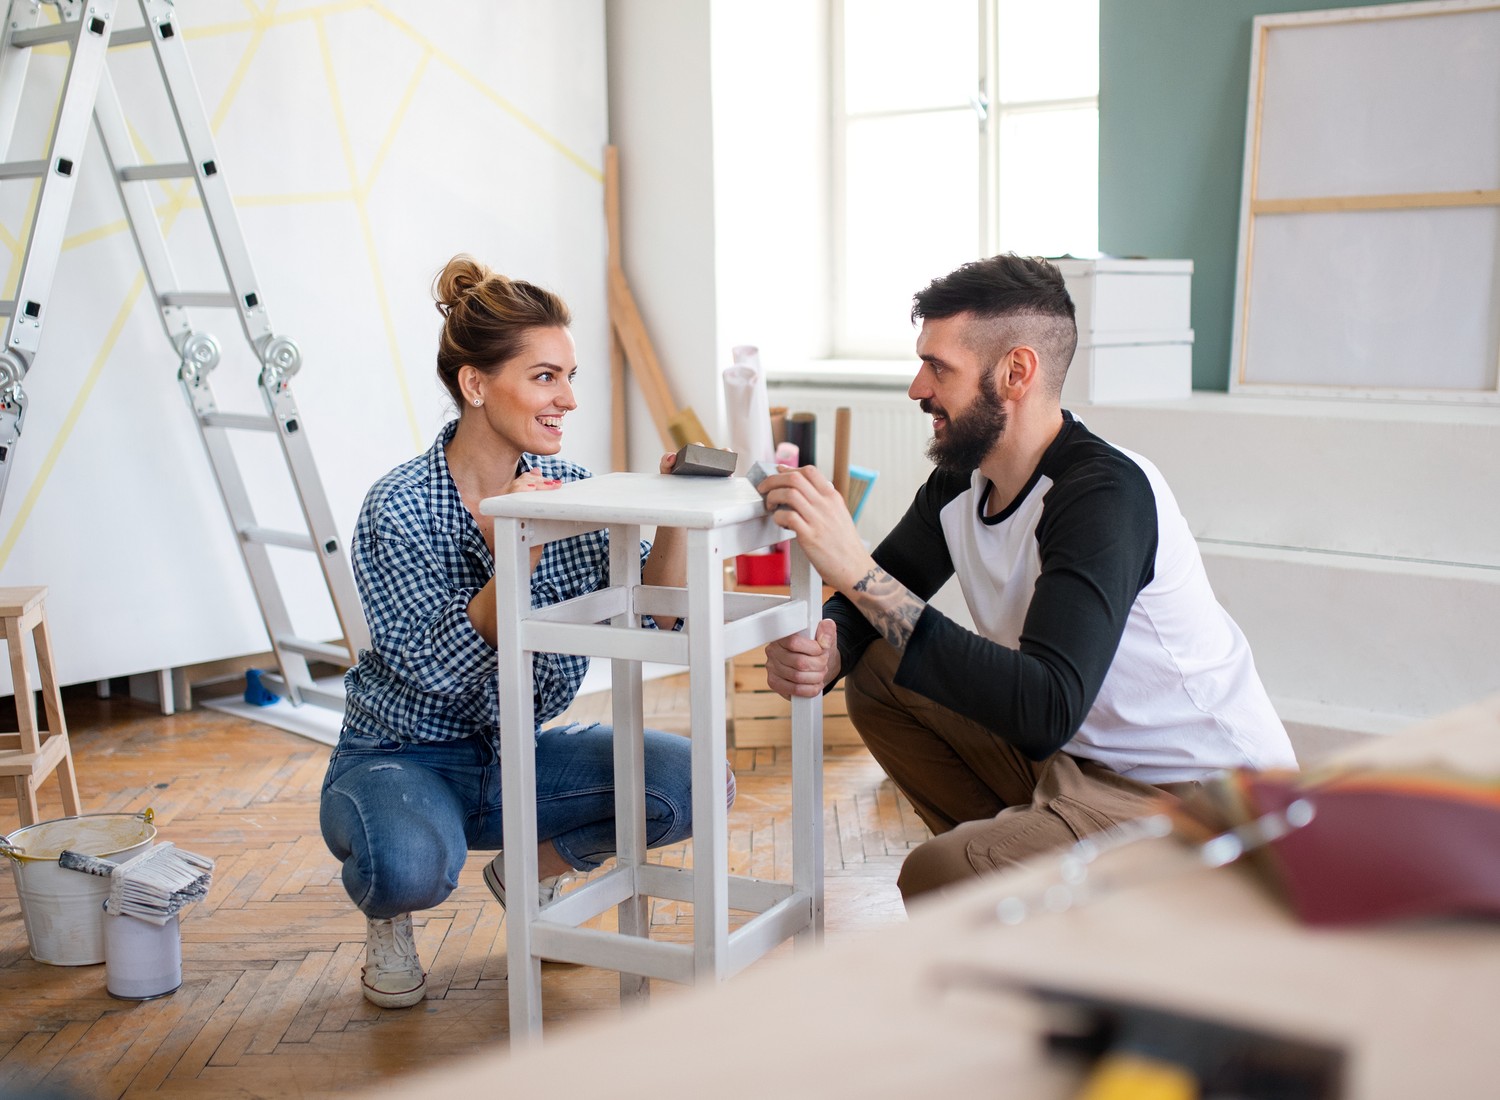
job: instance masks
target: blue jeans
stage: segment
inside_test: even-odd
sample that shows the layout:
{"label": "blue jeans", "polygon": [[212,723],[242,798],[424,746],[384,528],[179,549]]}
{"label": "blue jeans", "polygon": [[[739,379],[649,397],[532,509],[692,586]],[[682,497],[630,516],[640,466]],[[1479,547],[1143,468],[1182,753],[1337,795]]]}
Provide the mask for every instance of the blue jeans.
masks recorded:
{"label": "blue jeans", "polygon": [[[500,771],[497,748],[483,737],[436,743],[409,743],[363,736],[346,729],[332,754],[321,798],[320,823],[326,845],[343,864],[342,881],[353,902],[369,917],[386,918],[439,905],[455,887],[469,850],[503,848]],[[573,724],[544,730],[536,741],[537,840],[551,840],[562,857],[577,870],[590,870],[615,853],[613,732],[610,726]],[[671,844],[691,836],[690,743],[686,738],[654,730],[644,731],[646,835],[650,848]]]}

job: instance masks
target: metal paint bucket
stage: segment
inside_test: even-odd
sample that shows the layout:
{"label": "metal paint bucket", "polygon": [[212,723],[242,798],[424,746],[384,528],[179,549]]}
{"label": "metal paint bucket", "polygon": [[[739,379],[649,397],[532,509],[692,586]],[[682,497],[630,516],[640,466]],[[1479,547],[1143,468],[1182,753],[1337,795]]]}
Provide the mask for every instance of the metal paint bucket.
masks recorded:
{"label": "metal paint bucket", "polygon": [[119,862],[151,848],[156,834],[152,809],[135,814],[104,813],[57,819],[20,828],[0,839],[0,851],[10,858],[32,958],[53,965],[86,965],[102,963],[106,959],[103,904],[110,894],[111,879],[61,868],[56,861],[64,849]]}

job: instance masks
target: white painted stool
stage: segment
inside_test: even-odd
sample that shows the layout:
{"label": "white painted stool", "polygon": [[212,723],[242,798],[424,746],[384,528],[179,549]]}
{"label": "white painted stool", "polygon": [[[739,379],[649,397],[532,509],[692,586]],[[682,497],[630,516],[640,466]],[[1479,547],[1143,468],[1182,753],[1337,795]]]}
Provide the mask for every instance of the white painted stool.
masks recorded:
{"label": "white painted stool", "polygon": [[[46,586],[0,588],[0,629],[9,654],[18,730],[0,733],[0,776],[12,777],[22,826],[38,823],[39,812],[36,793],[43,780],[56,771],[65,816],[77,816],[81,809],[45,611]],[[25,638],[32,636],[48,728],[43,732],[39,727],[34,684],[25,658]]]}
{"label": "white painted stool", "polygon": [[[729,977],[793,935],[801,946],[821,939],[823,920],[822,790],[822,700],[797,698],[792,704],[793,880],[790,884],[728,875],[726,791],[726,658],[799,631],[813,634],[821,615],[819,578],[793,539],[790,596],[724,593],[724,560],[786,539],[747,479],[617,473],[568,484],[555,490],[486,499],[480,511],[495,518],[495,541],[505,881],[507,885],[510,1035],[513,1045],[540,1038],[542,957],[620,971],[622,1002],[646,996],[651,977],[685,982]],[[600,878],[564,896],[538,915],[532,652],[568,653],[611,658],[618,864]],[[693,818],[691,870],[646,863],[641,661],[685,665],[690,673],[691,755]],[[596,592],[535,611],[530,607],[530,548],[604,527],[610,530],[610,585]],[[642,586],[638,544],[642,526],[659,525],[686,529],[688,583],[685,589]],[[693,945],[649,940],[649,896],[693,904]],[[643,613],[686,618],[682,633],[639,629]],[[619,933],[579,927],[615,905]],[[727,925],[730,908],[757,914],[731,934]]]}

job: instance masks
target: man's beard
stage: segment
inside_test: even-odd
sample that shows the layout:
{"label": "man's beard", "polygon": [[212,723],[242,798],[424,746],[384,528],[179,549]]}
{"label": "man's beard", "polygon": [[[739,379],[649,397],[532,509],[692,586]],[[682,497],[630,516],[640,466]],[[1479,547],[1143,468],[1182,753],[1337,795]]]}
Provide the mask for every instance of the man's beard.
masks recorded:
{"label": "man's beard", "polygon": [[[941,436],[935,435],[927,446],[926,455],[935,466],[947,472],[966,474],[976,469],[1002,436],[1007,422],[1006,411],[994,387],[994,370],[983,379],[976,396],[968,408],[956,417],[950,416]],[[918,405],[924,413],[931,414],[934,408],[928,399],[922,399]]]}

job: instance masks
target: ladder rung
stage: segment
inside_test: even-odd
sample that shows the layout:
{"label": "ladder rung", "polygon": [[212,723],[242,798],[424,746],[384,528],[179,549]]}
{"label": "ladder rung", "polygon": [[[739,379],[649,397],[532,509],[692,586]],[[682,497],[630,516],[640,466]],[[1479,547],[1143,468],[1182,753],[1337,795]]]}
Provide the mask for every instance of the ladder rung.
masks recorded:
{"label": "ladder rung", "polygon": [[240,530],[241,537],[247,541],[261,544],[276,545],[297,549],[312,551],[316,549],[316,545],[310,536],[302,533],[283,531],[256,526],[247,526]]}
{"label": "ladder rung", "polygon": [[[28,48],[60,42],[70,41],[76,37],[78,31],[76,22],[63,22],[58,24],[18,31],[11,36],[10,43],[13,47]],[[151,41],[151,33],[148,27],[136,27],[112,31],[109,43],[111,47],[129,45]]]}
{"label": "ladder rung", "polygon": [[232,293],[224,292],[194,292],[172,291],[161,295],[161,303],[166,306],[193,307],[233,307],[237,305],[237,300]]}
{"label": "ladder rung", "polygon": [[9,317],[13,316],[15,312],[16,304],[13,299],[8,299],[4,300],[0,300],[0,316]]}
{"label": "ladder rung", "polygon": [[195,167],[190,163],[171,163],[130,166],[123,168],[119,171],[119,179],[126,182],[148,180],[183,178],[195,176]]}
{"label": "ladder rung", "polygon": [[27,48],[59,42],[72,40],[78,35],[78,28],[76,22],[62,22],[54,25],[17,31],[10,38],[10,45],[19,48]]}
{"label": "ladder rung", "polygon": [[351,663],[351,657],[347,648],[340,645],[334,645],[293,637],[283,637],[277,640],[280,647],[300,654],[304,656],[347,666]]}
{"label": "ladder rung", "polygon": [[6,163],[0,163],[0,179],[38,178],[46,174],[48,161],[43,160],[31,160]]}
{"label": "ladder rung", "polygon": [[228,428],[247,430],[277,431],[276,422],[269,417],[250,414],[211,412],[200,415],[200,420],[205,427]]}

